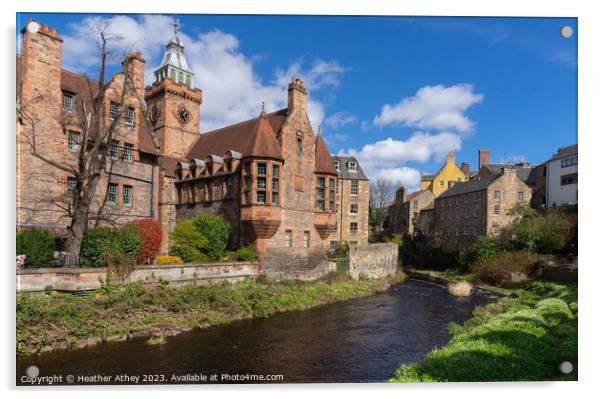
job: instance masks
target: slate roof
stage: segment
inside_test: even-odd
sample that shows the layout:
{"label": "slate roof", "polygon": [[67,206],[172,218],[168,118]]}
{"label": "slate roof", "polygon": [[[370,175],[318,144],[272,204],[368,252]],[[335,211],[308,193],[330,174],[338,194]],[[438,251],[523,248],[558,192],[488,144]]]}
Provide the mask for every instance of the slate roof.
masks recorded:
{"label": "slate roof", "polygon": [[531,165],[527,166],[519,166],[522,164],[498,164],[489,163],[481,165],[491,174],[498,175],[502,173],[502,168],[512,168],[517,169],[517,174],[520,179],[527,184],[532,185],[536,183],[537,175],[536,177],[535,167]]}
{"label": "slate roof", "polygon": [[287,114],[287,109],[283,109],[269,114],[262,113],[259,117],[251,119],[229,126],[205,133],[201,134],[188,153],[185,159],[204,159],[211,154],[217,154],[222,155],[229,150],[233,150],[241,154],[242,157],[259,156],[282,159],[281,151],[276,139],[276,134],[280,129],[286,118]]}
{"label": "slate roof", "polygon": [[[330,155],[331,161],[339,160],[340,166],[340,171],[338,171],[338,177],[342,179],[350,179],[365,180],[369,180],[365,174],[360,164],[354,156]],[[356,162],[357,168],[357,172],[349,171],[347,168],[347,164],[349,161]]]}
{"label": "slate roof", "polygon": [[485,190],[488,186],[500,176],[499,174],[495,174],[477,179],[471,180],[464,182],[459,182],[441,194],[437,199],[440,199],[463,194]]}
{"label": "slate roof", "polygon": [[577,155],[578,151],[578,146],[577,144],[565,147],[561,147],[553,157],[548,160],[548,162],[549,162],[575,155]]}
{"label": "slate roof", "polygon": [[421,181],[432,181],[435,177],[435,175],[429,174],[424,174],[422,175],[421,176]]}

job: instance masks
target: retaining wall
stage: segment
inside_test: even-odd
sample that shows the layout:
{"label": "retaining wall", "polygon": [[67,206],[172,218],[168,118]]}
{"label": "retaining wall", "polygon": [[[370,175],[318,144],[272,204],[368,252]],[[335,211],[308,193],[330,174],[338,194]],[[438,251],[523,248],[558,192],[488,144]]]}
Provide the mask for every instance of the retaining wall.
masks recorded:
{"label": "retaining wall", "polygon": [[[139,281],[149,284],[155,284],[162,280],[166,280],[175,285],[196,280],[200,284],[211,282],[219,282],[223,281],[236,282],[256,278],[259,274],[259,264],[255,262],[229,262],[227,263],[197,264],[137,266],[129,277],[132,282]],[[52,287],[52,290],[73,292],[78,291],[88,291],[100,288],[100,279],[106,279],[107,268],[43,268],[41,269],[23,269],[17,275],[17,290],[21,292],[42,292],[47,287]]]}
{"label": "retaining wall", "polygon": [[397,244],[389,243],[354,245],[349,246],[349,274],[353,279],[358,279],[361,275],[370,278],[380,278],[394,276],[396,273],[398,261],[398,248]]}

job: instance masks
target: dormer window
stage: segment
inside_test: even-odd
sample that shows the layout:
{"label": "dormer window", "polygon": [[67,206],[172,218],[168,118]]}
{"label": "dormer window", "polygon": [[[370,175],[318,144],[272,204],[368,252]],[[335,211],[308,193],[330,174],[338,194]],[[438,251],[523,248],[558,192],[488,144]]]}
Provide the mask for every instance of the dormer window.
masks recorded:
{"label": "dormer window", "polygon": [[75,95],[71,93],[65,92],[63,92],[62,105],[63,110],[67,112],[74,112],[75,108]]}
{"label": "dormer window", "polygon": [[357,172],[357,163],[353,161],[349,161],[351,162],[348,162],[348,170],[351,172]]}
{"label": "dormer window", "polygon": [[337,172],[340,172],[340,162],[338,161],[333,161],[333,164]]}

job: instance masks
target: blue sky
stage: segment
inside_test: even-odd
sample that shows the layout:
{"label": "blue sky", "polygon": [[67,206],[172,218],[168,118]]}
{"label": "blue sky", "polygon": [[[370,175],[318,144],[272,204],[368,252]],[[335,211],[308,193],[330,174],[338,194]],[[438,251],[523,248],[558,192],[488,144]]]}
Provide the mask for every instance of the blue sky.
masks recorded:
{"label": "blue sky", "polygon": [[[487,18],[287,16],[228,16],[180,15],[180,30],[189,64],[195,73],[195,85],[204,90],[204,102],[201,108],[201,132],[256,116],[263,100],[270,112],[286,105],[286,85],[292,75],[300,75],[310,92],[310,116],[314,130],[320,125],[331,152],[356,154],[371,178],[386,176],[411,188],[417,188],[420,172],[435,173],[448,150],[455,150],[457,162],[467,162],[476,169],[478,148],[490,149],[492,161],[525,160],[538,164],[548,158],[560,147],[577,143],[577,20],[573,18]],[[116,64],[121,54],[132,48],[141,50],[147,62],[147,83],[152,81],[152,71],[160,62],[166,42],[172,34],[171,15],[18,14],[17,27],[23,27],[29,17],[57,28],[63,39],[63,67],[77,72],[95,74],[97,48],[91,28],[104,24],[123,38],[114,44]],[[560,27],[572,26],[574,35],[566,40],[560,34]]]}

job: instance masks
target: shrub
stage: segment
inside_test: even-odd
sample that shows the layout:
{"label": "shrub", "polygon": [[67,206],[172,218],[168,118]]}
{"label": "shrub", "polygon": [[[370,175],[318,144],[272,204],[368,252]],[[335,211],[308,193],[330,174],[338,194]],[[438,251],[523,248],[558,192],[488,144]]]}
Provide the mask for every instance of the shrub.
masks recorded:
{"label": "shrub", "polygon": [[117,238],[118,250],[126,256],[132,258],[134,258],[138,256],[143,246],[141,237],[138,233],[138,231],[135,227],[130,225],[126,225],[118,231]]}
{"label": "shrub", "polygon": [[486,236],[479,236],[474,243],[470,246],[465,255],[465,259],[468,264],[472,264],[480,262],[496,257],[499,253],[499,249],[498,245],[493,238]]}
{"label": "shrub", "polygon": [[26,255],[24,267],[29,268],[39,268],[51,266],[54,254],[54,239],[46,229],[33,228],[33,229],[24,230],[17,233],[16,240],[16,249],[17,255]]}
{"label": "shrub", "polygon": [[145,219],[131,222],[130,225],[136,229],[142,241],[142,247],[138,254],[135,258],[138,263],[151,263],[154,258],[159,254],[162,237],[162,232],[160,223],[154,219]]}
{"label": "shrub", "polygon": [[170,255],[181,258],[184,262],[191,263],[197,263],[208,262],[209,260],[207,255],[196,248],[181,243],[177,243],[172,245],[172,247],[170,251]]}
{"label": "shrub", "polygon": [[525,281],[535,265],[535,257],[531,254],[527,252],[502,252],[497,257],[488,259],[477,263],[473,265],[472,270],[480,281],[497,286],[511,286],[517,283]]}
{"label": "shrub", "polygon": [[248,245],[250,246],[243,247],[237,250],[237,259],[240,261],[256,261],[258,256],[254,245]]}
{"label": "shrub", "polygon": [[211,260],[218,260],[222,258],[225,252],[229,239],[230,225],[220,217],[215,215],[201,215],[193,219],[194,223],[200,232],[207,240],[206,251],[207,254]]}
{"label": "shrub", "polygon": [[180,264],[184,263],[183,262],[182,260],[183,259],[178,256],[157,256],[156,259],[156,263],[159,265]]}
{"label": "shrub", "polygon": [[544,213],[540,213],[523,205],[516,205],[509,213],[513,218],[513,222],[502,230],[500,237],[504,247],[510,250],[523,250],[545,254],[551,254],[559,252],[565,245],[569,232],[570,224],[565,214],[559,210],[549,210]]}
{"label": "shrub", "polygon": [[103,255],[110,249],[118,248],[117,235],[113,229],[105,227],[88,229],[83,238],[80,251],[80,265],[83,267],[102,267],[104,262]]}
{"label": "shrub", "polygon": [[450,283],[448,286],[448,290],[450,294],[456,296],[465,297],[469,296],[472,290],[472,284],[466,281],[459,281],[461,282]]}
{"label": "shrub", "polygon": [[229,237],[230,225],[220,217],[213,215],[202,215],[184,221],[177,224],[172,235],[173,245],[170,252],[173,255],[181,256],[184,261],[189,262],[218,261],[223,258]]}

